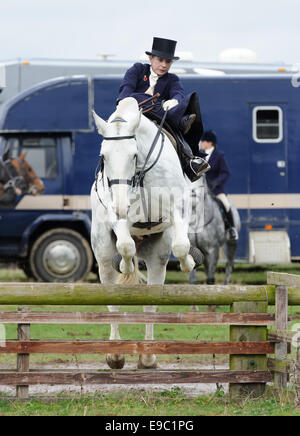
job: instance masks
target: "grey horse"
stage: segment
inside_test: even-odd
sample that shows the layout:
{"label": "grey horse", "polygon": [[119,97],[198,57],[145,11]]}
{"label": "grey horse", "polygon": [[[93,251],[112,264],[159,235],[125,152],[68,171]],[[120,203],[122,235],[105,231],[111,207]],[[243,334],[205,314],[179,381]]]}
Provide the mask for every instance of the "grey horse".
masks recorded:
{"label": "grey horse", "polygon": [[[229,284],[233,269],[238,240],[228,240],[227,235],[226,228],[221,209],[216,199],[209,191],[206,181],[205,175],[192,184],[191,197],[192,195],[192,217],[189,228],[189,237],[191,245],[200,249],[204,256],[203,263],[207,279],[206,284],[215,284],[215,273],[219,256],[219,250],[222,246],[227,259],[226,266],[226,275],[224,284]],[[231,204],[235,227],[239,233],[241,227],[240,218],[237,210],[233,204]],[[196,285],[198,281],[195,269],[190,273],[189,282]],[[204,209],[197,207],[204,203]],[[202,219],[198,218],[202,212]]]}

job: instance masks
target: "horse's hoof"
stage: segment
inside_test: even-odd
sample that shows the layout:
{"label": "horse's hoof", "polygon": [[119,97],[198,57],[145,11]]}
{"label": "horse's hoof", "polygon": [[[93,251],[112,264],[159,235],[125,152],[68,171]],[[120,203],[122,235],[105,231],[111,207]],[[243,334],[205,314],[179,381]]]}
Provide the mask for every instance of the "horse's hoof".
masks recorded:
{"label": "horse's hoof", "polygon": [[206,312],[216,312],[216,310],[217,306],[215,305],[210,305],[206,307]]}
{"label": "horse's hoof", "polygon": [[[112,261],[112,265],[115,270],[119,273],[122,274],[121,269],[120,271],[120,266],[122,259],[122,258],[121,254],[118,253],[113,257]],[[133,266],[134,264],[134,258],[132,258]]]}
{"label": "horse's hoof", "polygon": [[148,370],[153,369],[157,369],[158,365],[157,361],[155,361],[152,365],[148,366],[145,366],[141,360],[140,358],[137,365],[137,369],[147,369],[145,370],[150,369]]}
{"label": "horse's hoof", "polygon": [[195,268],[201,265],[203,261],[203,257],[204,257],[200,250],[197,247],[191,246],[189,252],[190,255],[192,256],[195,263]]}
{"label": "horse's hoof", "polygon": [[192,312],[198,312],[199,311],[199,307],[196,305],[194,305],[190,307],[189,311]]}
{"label": "horse's hoof", "polygon": [[125,363],[125,357],[123,356],[118,360],[113,360],[111,357],[107,356],[106,357],[106,361],[108,365],[111,369],[122,369],[124,367]]}
{"label": "horse's hoof", "polygon": [[209,279],[207,279],[206,283],[209,285],[214,285],[215,283],[215,279],[213,278]]}

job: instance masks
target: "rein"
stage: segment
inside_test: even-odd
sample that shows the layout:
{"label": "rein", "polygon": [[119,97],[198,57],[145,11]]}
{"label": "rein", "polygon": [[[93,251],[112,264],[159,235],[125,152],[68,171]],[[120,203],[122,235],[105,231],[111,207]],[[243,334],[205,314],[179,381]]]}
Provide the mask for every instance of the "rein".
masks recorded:
{"label": "rein", "polygon": [[[135,181],[134,187],[135,186],[143,186],[143,180],[145,176],[146,173],[153,168],[159,159],[163,149],[164,145],[165,136],[162,132],[163,125],[165,121],[167,115],[167,111],[165,111],[164,115],[158,128],[158,130],[147,155],[143,166],[140,172],[134,177]],[[150,167],[146,168],[146,166],[153,152],[158,141],[160,135],[162,135],[161,144],[161,146],[158,154],[157,157],[153,163]]]}

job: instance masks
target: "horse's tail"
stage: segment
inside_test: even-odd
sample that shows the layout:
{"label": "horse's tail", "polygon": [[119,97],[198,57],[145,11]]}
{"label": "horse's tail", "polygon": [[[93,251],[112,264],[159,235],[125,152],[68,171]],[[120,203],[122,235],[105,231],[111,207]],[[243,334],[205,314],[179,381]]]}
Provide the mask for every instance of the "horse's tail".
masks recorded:
{"label": "horse's tail", "polygon": [[146,282],[146,278],[141,272],[139,269],[139,264],[137,256],[134,256],[134,269],[133,273],[129,274],[119,274],[117,280],[116,284],[121,284],[132,285]]}

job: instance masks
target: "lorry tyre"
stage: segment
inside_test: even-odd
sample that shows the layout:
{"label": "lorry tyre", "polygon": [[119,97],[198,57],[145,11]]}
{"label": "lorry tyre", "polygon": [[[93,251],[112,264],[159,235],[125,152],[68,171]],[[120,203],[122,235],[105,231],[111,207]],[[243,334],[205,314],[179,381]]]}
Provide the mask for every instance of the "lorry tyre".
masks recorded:
{"label": "lorry tyre", "polygon": [[71,282],[83,280],[91,270],[92,266],[93,258],[90,246],[86,239],[78,232],[65,228],[55,228],[44,233],[33,243],[30,255],[30,265],[33,275],[38,281],[49,282]]}

